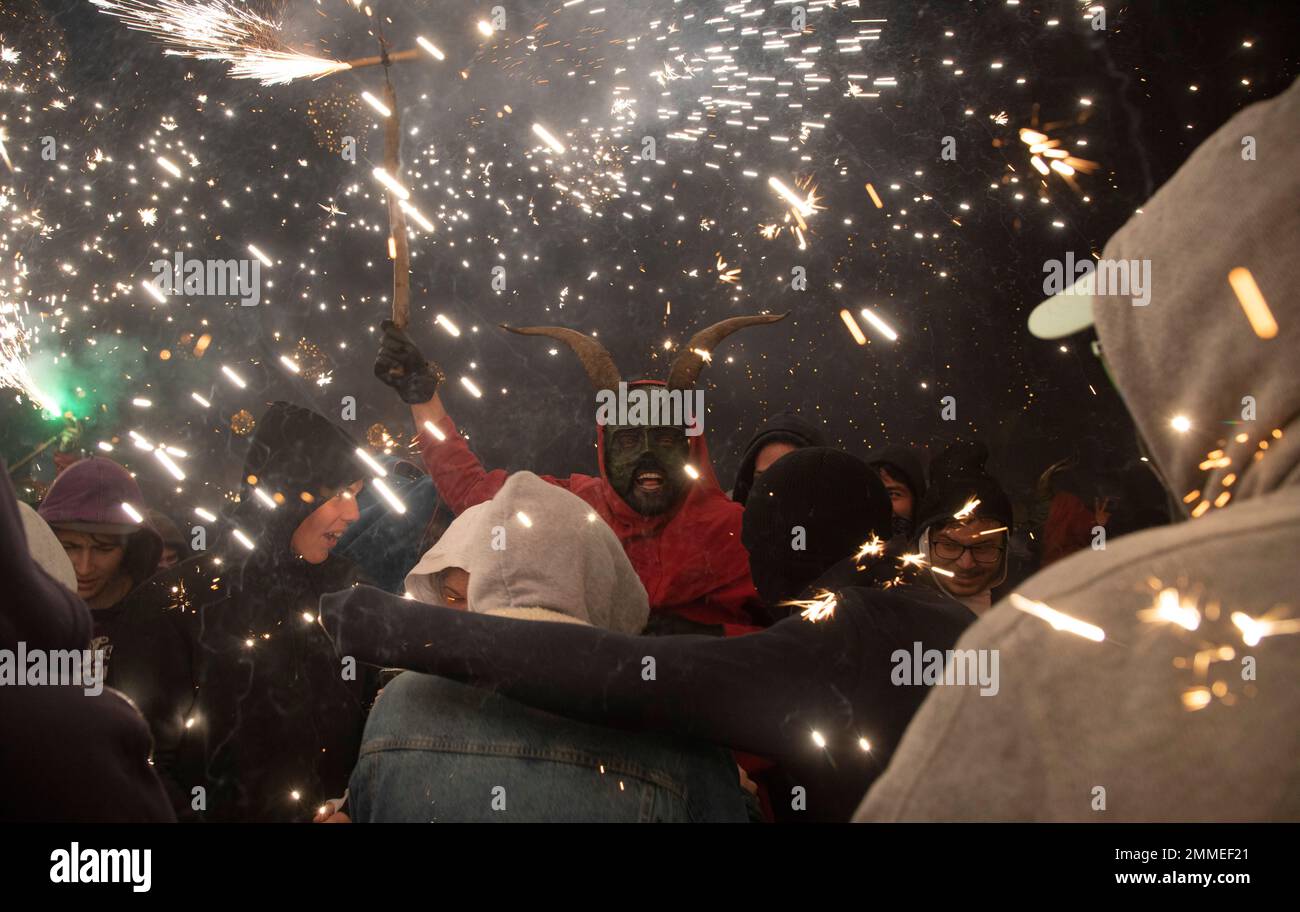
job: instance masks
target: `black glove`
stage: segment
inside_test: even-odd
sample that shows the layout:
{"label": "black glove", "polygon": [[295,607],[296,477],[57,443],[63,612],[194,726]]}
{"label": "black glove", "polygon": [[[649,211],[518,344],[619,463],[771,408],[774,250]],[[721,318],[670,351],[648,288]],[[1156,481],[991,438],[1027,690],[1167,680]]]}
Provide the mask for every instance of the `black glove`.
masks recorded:
{"label": "black glove", "polygon": [[380,324],[383,331],[380,349],[374,367],[375,376],[382,382],[396,390],[403,401],[409,404],[420,404],[431,400],[445,376],[436,364],[427,361],[409,336],[389,319]]}

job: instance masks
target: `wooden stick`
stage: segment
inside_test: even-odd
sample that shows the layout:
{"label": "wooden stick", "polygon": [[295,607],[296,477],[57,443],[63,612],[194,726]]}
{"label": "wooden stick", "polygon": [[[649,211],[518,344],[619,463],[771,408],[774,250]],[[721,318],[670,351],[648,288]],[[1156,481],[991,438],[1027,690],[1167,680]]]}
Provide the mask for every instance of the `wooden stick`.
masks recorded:
{"label": "wooden stick", "polygon": [[60,439],[63,434],[56,434],[38,446],[26,456],[9,466],[9,471],[11,475],[44,451],[51,445]]}
{"label": "wooden stick", "polygon": [[[394,271],[392,309],[392,320],[399,329],[405,329],[409,320],[410,273],[408,243],[405,214],[395,193],[388,191],[390,230],[394,250],[393,265]],[[400,148],[401,132],[399,112],[394,87],[388,80],[385,87],[385,101],[392,113],[385,123],[385,167],[394,180],[400,181]]]}
{"label": "wooden stick", "polygon": [[[384,56],[376,55],[345,61],[347,66],[354,69],[384,64]],[[413,48],[388,54],[388,61],[393,62],[408,60],[417,58],[421,52]]]}

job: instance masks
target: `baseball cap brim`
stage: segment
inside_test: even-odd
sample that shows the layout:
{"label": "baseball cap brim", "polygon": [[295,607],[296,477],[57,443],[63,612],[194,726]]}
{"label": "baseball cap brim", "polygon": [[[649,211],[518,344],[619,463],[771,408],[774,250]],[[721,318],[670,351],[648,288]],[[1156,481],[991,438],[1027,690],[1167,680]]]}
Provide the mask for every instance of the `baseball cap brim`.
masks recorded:
{"label": "baseball cap brim", "polygon": [[1028,329],[1035,337],[1046,340],[1058,339],[1076,333],[1093,325],[1093,314],[1092,310],[1094,273],[1090,271],[1077,279],[1067,288],[1036,306],[1028,318]]}

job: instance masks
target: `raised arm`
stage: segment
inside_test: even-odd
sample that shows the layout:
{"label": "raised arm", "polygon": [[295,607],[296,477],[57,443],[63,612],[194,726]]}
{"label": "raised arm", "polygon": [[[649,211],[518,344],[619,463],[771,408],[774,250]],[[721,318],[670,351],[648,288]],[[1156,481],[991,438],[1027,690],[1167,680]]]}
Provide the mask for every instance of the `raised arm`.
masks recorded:
{"label": "raised arm", "polygon": [[[471,450],[443,406],[437,390],[446,376],[436,364],[427,360],[407,334],[389,321],[383,321],[381,346],[374,368],[376,377],[397,391],[403,400],[410,405],[423,461],[440,495],[457,515],[471,506],[491,499],[504,484],[510,473],[504,469],[486,470]],[[548,475],[539,476],[548,482],[569,489],[573,482],[588,477],[575,474],[566,479]]]}
{"label": "raised arm", "polygon": [[390,321],[383,321],[381,346],[374,368],[375,375],[383,383],[393,388],[410,407],[423,460],[439,494],[455,513],[492,498],[504,483],[509,474],[504,470],[487,471],[469,448],[445,410],[437,391],[445,376],[437,365],[427,360],[409,336]]}

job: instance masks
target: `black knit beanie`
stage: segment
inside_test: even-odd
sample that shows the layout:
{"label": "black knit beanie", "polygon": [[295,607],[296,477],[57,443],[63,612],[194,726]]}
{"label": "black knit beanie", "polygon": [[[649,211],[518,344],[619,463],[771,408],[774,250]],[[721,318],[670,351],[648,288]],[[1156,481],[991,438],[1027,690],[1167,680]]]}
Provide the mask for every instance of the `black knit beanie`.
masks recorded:
{"label": "black knit beanie", "polygon": [[[874,534],[885,540],[890,536],[891,501],[876,472],[861,459],[832,448],[812,447],[787,454],[761,475],[747,499],[741,539],[749,552],[752,578],[763,600],[770,604],[793,597],[832,565],[854,554]],[[797,527],[802,527],[803,550],[797,550]]]}

